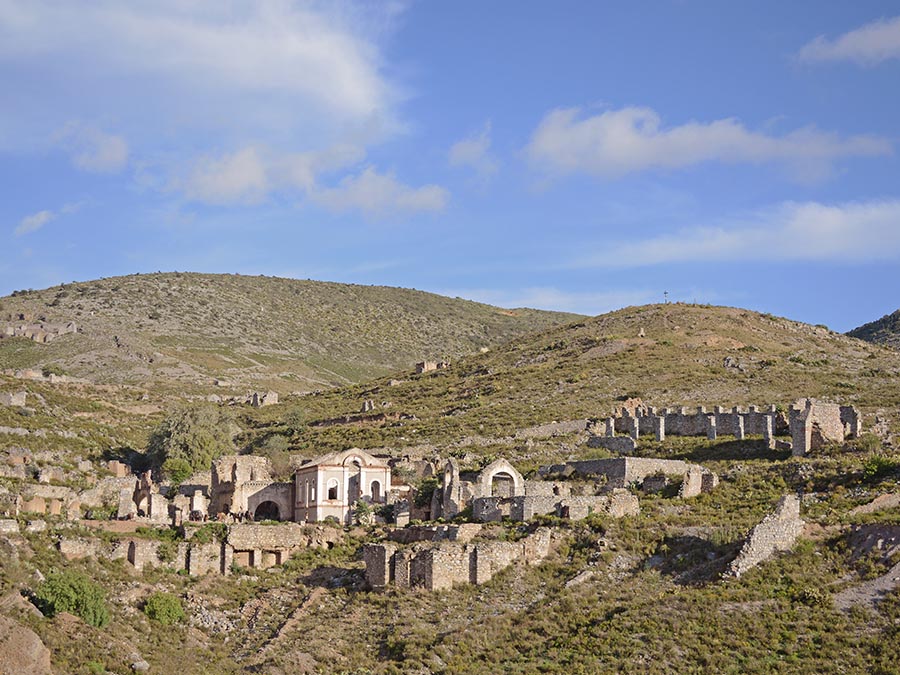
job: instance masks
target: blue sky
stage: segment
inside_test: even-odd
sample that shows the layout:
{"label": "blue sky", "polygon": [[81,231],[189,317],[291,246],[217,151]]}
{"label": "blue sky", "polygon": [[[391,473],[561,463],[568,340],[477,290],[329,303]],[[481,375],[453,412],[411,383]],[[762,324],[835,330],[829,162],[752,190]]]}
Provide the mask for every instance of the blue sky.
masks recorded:
{"label": "blue sky", "polygon": [[41,0],[0,0],[0,294],[77,280],[159,270],[231,272],[411,287],[508,306],[531,306],[596,314],[622,306],[670,299],[742,306],[845,330],[900,308],[900,7],[894,2],[574,2],[291,2],[173,1],[64,3]]}

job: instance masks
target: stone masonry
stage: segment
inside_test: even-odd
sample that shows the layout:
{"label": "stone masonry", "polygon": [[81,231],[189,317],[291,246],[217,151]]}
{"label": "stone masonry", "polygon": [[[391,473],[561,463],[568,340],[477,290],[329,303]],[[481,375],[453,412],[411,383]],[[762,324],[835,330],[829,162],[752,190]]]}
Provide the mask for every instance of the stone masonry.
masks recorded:
{"label": "stone masonry", "polygon": [[456,584],[482,584],[487,582],[499,571],[518,561],[527,564],[539,564],[549,553],[551,536],[549,528],[539,528],[534,533],[517,542],[489,541],[462,544],[450,541],[443,541],[429,545],[418,544],[408,548],[402,548],[392,543],[369,544],[363,547],[363,556],[366,566],[366,580],[373,589],[383,588],[388,585],[411,588],[421,587],[431,591],[449,588]]}
{"label": "stone masonry", "polygon": [[739,577],[749,570],[772,557],[776,552],[790,550],[804,529],[804,522],[800,516],[800,501],[796,495],[788,494],[780,499],[774,513],[768,515],[751,530],[739,554],[729,567],[723,576],[730,577]]}

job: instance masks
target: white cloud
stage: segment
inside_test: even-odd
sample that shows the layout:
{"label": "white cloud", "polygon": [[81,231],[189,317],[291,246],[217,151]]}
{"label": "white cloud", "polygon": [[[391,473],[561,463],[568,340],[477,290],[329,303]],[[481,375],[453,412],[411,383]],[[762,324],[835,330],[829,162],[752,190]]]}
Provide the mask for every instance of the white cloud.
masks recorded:
{"label": "white cloud", "polygon": [[[301,132],[318,138],[322,131],[376,133],[392,126],[392,107],[401,94],[383,75],[379,41],[402,6],[398,3],[359,5],[342,2],[291,2],[284,0],[257,3],[228,0],[125,2],[104,0],[88,3],[61,3],[50,0],[0,0],[0,64],[48,84],[34,99],[41,115],[51,115],[54,102],[65,101],[66,106],[110,114],[157,125],[167,133],[177,129],[224,130],[230,133],[277,133],[286,139]],[[20,123],[28,111],[19,111]],[[78,118],[91,119],[79,110]],[[5,118],[18,114],[8,110]]]}
{"label": "white cloud", "polygon": [[376,169],[370,166],[357,175],[344,177],[336,187],[320,189],[310,195],[314,200],[330,210],[337,212],[347,212],[355,209],[371,217],[383,217],[400,213],[413,214],[419,212],[439,212],[445,208],[449,198],[449,193],[445,188],[431,184],[416,188],[404,184],[398,181],[392,173],[378,173]]}
{"label": "white cloud", "polygon": [[487,179],[498,171],[498,161],[490,154],[491,138],[491,125],[488,121],[480,134],[457,142],[449,150],[449,164],[454,167],[469,167],[475,170],[481,179]]}
{"label": "white cloud", "polygon": [[56,214],[52,211],[48,210],[43,210],[22,218],[18,225],[14,231],[14,235],[19,236],[33,232],[39,229],[56,218]]}
{"label": "white cloud", "polygon": [[600,255],[576,261],[571,267],[626,268],[685,262],[822,261],[837,263],[860,263],[900,259],[900,200],[884,200],[830,205],[814,202],[790,202],[712,227],[690,227],[672,234],[612,245]]}
{"label": "white cloud", "polygon": [[174,178],[169,187],[182,191],[188,199],[211,204],[257,204],[276,191],[290,192],[298,191],[305,196],[315,190],[320,177],[359,163],[365,158],[365,151],[360,147],[349,145],[337,145],[323,150],[297,153],[278,152],[263,146],[248,146],[234,152],[213,156],[204,156],[194,161],[187,175]]}
{"label": "white cloud", "polygon": [[258,152],[255,148],[248,147],[234,153],[218,157],[206,157],[199,160],[194,166],[190,174],[181,186],[185,194],[190,199],[215,204],[242,203],[257,203],[265,197],[269,190],[269,180]]}
{"label": "white cloud", "polygon": [[869,136],[840,137],[836,134],[807,127],[779,136],[748,130],[736,119],[723,119],[706,123],[692,122],[668,128],[662,127],[659,115],[651,109],[642,107],[626,107],[583,118],[579,108],[557,109],[547,114],[536,129],[526,149],[526,155],[533,166],[550,174],[585,172],[604,177],[612,178],[650,169],[675,169],[710,162],[762,164],[781,163],[809,178],[816,178],[829,171],[833,161],[841,157],[885,155],[892,153],[892,145],[887,139]]}
{"label": "white cloud", "polygon": [[114,173],[124,169],[127,163],[129,152],[128,144],[123,137],[106,133],[95,127],[74,122],[69,122],[57,136],[62,146],[70,153],[73,164],[78,168],[92,173]]}
{"label": "white cloud", "polygon": [[483,289],[442,290],[436,291],[441,295],[464,298],[496,306],[508,308],[533,308],[591,315],[597,315],[627,306],[644,304],[660,300],[660,292],[639,289],[602,291],[569,291],[551,287],[527,287],[520,289],[505,290],[493,289]]}
{"label": "white cloud", "polygon": [[21,236],[39,230],[45,225],[57,219],[59,216],[72,214],[78,211],[84,206],[84,202],[65,203],[57,212],[50,210],[43,210],[22,218],[14,231],[14,236]]}
{"label": "white cloud", "polygon": [[894,58],[900,58],[900,16],[888,19],[880,19],[843,34],[831,40],[821,35],[805,45],[797,54],[800,60],[812,63],[834,61],[851,61],[861,65],[873,65]]}

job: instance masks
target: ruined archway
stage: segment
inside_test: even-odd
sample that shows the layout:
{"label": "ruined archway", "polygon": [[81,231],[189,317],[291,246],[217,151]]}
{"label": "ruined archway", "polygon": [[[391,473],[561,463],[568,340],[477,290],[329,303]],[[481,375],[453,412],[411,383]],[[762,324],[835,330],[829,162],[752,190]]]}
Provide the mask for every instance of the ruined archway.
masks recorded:
{"label": "ruined archway", "polygon": [[[483,469],[479,474],[480,496],[494,496],[511,497],[524,495],[524,478],[506,459],[498,459]],[[495,493],[495,486],[498,492]]]}
{"label": "ruined archway", "polygon": [[278,521],[282,519],[278,505],[272,501],[264,501],[257,506],[253,516],[255,521],[271,520]]}

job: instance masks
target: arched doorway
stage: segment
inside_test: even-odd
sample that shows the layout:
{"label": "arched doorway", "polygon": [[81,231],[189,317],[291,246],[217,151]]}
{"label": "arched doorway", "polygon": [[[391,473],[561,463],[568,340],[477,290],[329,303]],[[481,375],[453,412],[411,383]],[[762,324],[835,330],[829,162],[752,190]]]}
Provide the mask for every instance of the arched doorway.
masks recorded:
{"label": "arched doorway", "polygon": [[371,498],[373,502],[381,502],[381,487],[379,481],[372,481],[371,486]]}
{"label": "arched doorway", "polygon": [[258,505],[254,513],[254,521],[273,520],[277,521],[281,520],[278,505],[272,501],[264,501]]}
{"label": "arched doorway", "polygon": [[502,497],[502,498],[513,497],[515,493],[515,483],[513,478],[510,474],[503,472],[498,472],[491,477],[491,496]]}

